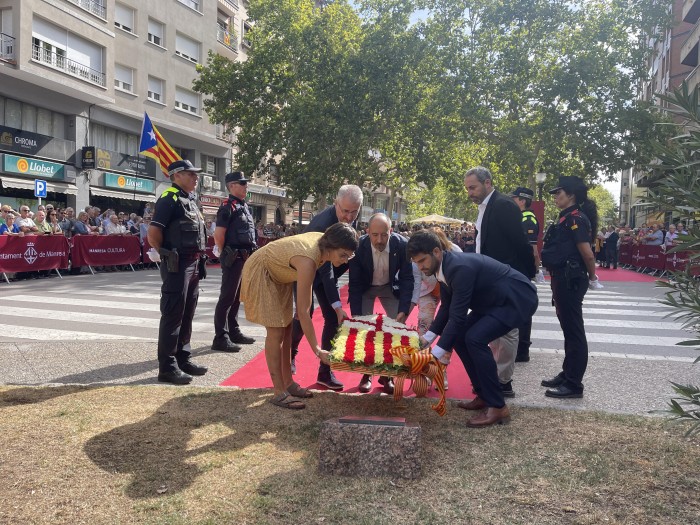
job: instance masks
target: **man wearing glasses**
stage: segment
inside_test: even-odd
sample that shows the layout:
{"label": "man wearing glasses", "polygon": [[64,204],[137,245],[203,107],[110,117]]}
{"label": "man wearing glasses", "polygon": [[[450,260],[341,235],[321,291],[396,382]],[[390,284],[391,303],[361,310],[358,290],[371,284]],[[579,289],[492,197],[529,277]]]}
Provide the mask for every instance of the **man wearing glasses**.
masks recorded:
{"label": "man wearing glasses", "polygon": [[241,332],[237,317],[240,305],[240,288],[243,265],[252,252],[257,248],[257,234],[253,217],[245,200],[248,181],[242,171],[236,171],[226,174],[225,181],[229,196],[221,205],[217,213],[214,239],[220,255],[222,275],[220,294],[215,310],[214,322],[215,328],[215,337],[211,346],[212,350],[226,352],[237,352],[241,350],[240,344],[251,344],[255,342],[254,338],[246,336]]}
{"label": "man wearing glasses", "polygon": [[26,206],[20,206],[20,218],[15,221],[21,232],[27,234],[36,234],[39,230],[35,223],[29,216],[30,209]]}
{"label": "man wearing glasses", "polygon": [[[331,342],[335,337],[339,324],[348,317],[342,307],[337,284],[338,279],[349,269],[347,263],[339,267],[334,267],[329,263],[325,263],[317,272],[313,286],[313,291],[321,308],[324,320],[321,345],[322,349],[327,350],[331,349]],[[325,232],[327,228],[339,222],[347,223],[356,228],[356,221],[362,207],[363,197],[361,187],[354,185],[343,185],[338,192],[334,204],[315,216],[303,232]],[[343,390],[343,384],[337,380],[328,365],[320,363],[316,382],[332,390]],[[298,346],[303,336],[301,326],[296,315],[293,322],[292,343],[292,371],[295,372],[295,357],[298,352]],[[313,316],[313,302],[310,312]]]}

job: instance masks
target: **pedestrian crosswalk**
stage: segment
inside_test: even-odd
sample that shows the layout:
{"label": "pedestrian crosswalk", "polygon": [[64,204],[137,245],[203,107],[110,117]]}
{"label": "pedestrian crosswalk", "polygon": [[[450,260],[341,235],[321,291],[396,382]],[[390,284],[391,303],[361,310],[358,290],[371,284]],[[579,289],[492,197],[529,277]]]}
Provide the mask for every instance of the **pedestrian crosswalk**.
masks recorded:
{"label": "pedestrian crosswalk", "polygon": [[[0,318],[0,342],[47,341],[86,341],[95,340],[156,341],[160,316],[159,308],[160,280],[156,272],[143,271],[45,281],[36,281],[19,286],[7,285],[3,288],[3,314]],[[650,287],[642,289],[637,287],[624,286],[588,292],[584,301],[584,320],[591,353],[595,354],[655,359],[693,360],[699,354],[694,348],[678,347],[676,343],[691,338],[691,334],[683,331],[679,322],[665,316],[672,311],[658,302],[659,292]],[[551,299],[549,284],[538,284],[540,305],[533,319],[532,352],[550,353],[563,351],[563,337]],[[197,311],[194,319],[192,340],[206,342],[213,338],[213,317],[220,287],[220,274],[212,271],[209,278],[202,283]],[[247,333],[261,340],[265,333],[263,327],[246,323],[243,304],[239,318]]]}

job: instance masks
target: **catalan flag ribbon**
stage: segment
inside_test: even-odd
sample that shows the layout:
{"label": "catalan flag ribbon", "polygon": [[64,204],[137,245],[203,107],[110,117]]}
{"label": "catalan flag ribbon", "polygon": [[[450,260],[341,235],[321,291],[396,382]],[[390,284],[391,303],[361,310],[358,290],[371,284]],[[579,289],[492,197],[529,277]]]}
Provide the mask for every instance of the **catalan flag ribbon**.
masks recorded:
{"label": "catalan flag ribbon", "polygon": [[168,166],[174,162],[182,159],[168,143],[163,137],[152,123],[147,113],[144,113],[144,118],[142,126],[140,145],[140,154],[150,157],[157,161],[167,178]]}

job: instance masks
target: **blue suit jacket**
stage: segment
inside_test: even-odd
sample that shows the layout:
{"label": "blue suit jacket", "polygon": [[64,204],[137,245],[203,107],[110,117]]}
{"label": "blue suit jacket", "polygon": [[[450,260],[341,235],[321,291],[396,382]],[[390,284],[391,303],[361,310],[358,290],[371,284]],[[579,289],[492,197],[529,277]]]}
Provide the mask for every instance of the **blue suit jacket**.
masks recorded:
{"label": "blue suit jacket", "polygon": [[466,320],[470,309],[476,314],[493,316],[512,329],[523,325],[535,313],[538,303],[537,290],[527,277],[507,265],[480,254],[443,252],[442,272],[445,278],[446,284],[441,283],[441,304],[435,319],[431,325],[430,331],[441,336],[438,347],[451,351],[457,339],[464,337]]}
{"label": "blue suit jacket", "polygon": [[[317,271],[314,282],[314,287],[323,286],[325,296],[330,304],[341,301],[337,286],[337,279],[345,273],[348,268],[347,263],[336,268],[329,262],[325,262]],[[329,227],[338,222],[335,206],[331,205],[313,218],[303,231],[303,233],[314,232],[325,232]],[[351,226],[356,227],[355,222]]]}
{"label": "blue suit jacket", "polygon": [[[394,294],[399,300],[398,312],[410,313],[414,282],[411,262],[406,253],[407,240],[396,233],[391,233],[389,241],[389,273]],[[349,281],[349,301],[352,315],[368,315],[373,312],[362,312],[362,295],[371,287],[374,269],[371,241],[367,234],[360,238],[359,245],[354,258],[349,261],[350,270]]]}

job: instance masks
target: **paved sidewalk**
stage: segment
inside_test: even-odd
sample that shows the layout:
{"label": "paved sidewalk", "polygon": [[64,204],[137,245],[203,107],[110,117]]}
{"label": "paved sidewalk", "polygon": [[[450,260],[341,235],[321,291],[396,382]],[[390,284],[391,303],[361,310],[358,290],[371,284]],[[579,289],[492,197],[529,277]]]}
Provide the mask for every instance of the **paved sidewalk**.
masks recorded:
{"label": "paved sidewalk", "polygon": [[[561,353],[542,350],[533,347],[531,351],[532,359],[529,363],[517,363],[514,378],[514,388],[518,396],[508,402],[514,405],[648,415],[650,410],[663,409],[672,395],[671,381],[684,384],[700,384],[700,363],[694,366],[689,358],[666,358],[642,356],[615,357],[601,353],[592,353],[585,379],[586,390],[584,398],[579,400],[557,400],[546,398],[540,383],[542,378],[555,375],[560,369],[563,357]],[[54,385],[75,384],[86,385],[105,384],[156,385],[157,364],[155,357],[155,343],[123,341],[91,342],[60,342],[0,343],[0,355],[4,364],[0,371],[0,385]],[[262,337],[259,341],[236,354],[215,353],[209,349],[210,342],[199,341],[192,344],[197,362],[209,366],[209,371],[205,376],[195,378],[191,386],[214,387],[243,366],[262,349]]]}

